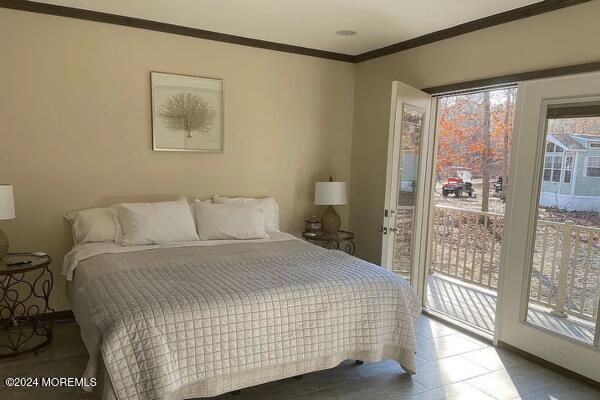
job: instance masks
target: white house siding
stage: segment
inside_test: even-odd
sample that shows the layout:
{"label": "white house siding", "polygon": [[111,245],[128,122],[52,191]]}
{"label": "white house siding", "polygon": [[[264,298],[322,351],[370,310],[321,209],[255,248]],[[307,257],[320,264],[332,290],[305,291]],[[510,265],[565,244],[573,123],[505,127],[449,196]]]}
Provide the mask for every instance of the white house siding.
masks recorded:
{"label": "white house siding", "polygon": [[560,186],[560,194],[565,195],[571,195],[571,192],[573,188],[571,183],[562,183]]}
{"label": "white house siding", "polygon": [[418,168],[418,153],[407,151],[403,151],[402,156],[401,186],[400,189],[401,191],[410,192],[415,192],[415,183],[417,178]]}
{"label": "white house siding", "polygon": [[577,180],[577,184],[575,188],[574,195],[579,196],[592,196],[597,197],[598,204],[598,208],[600,208],[600,177],[591,177],[585,176],[585,169],[584,171],[585,163],[585,159],[590,156],[600,156],[600,150],[595,150],[591,151],[589,150],[584,154],[580,154],[577,161],[578,173]]}

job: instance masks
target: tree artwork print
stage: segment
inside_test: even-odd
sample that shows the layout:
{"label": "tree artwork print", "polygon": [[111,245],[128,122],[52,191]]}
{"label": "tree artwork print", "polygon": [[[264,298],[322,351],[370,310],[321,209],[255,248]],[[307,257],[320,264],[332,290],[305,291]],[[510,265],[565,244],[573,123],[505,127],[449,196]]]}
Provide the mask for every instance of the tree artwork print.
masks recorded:
{"label": "tree artwork print", "polygon": [[152,72],[151,76],[152,88],[153,146],[155,151],[223,151],[222,102],[222,81],[218,79],[212,79]]}
{"label": "tree artwork print", "polygon": [[211,109],[210,105],[199,96],[191,93],[179,93],[168,99],[160,108],[159,115],[167,128],[171,129],[184,131],[186,143],[185,147],[187,148],[187,140],[192,137],[192,132],[206,133],[212,125],[215,115],[215,111]]}

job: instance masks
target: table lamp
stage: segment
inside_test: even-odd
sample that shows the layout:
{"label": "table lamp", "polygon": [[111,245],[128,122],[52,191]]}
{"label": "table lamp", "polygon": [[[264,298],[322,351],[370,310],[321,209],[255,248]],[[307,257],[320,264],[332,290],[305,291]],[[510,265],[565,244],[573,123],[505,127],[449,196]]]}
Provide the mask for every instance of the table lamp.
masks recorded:
{"label": "table lamp", "polygon": [[315,205],[327,205],[327,208],[321,217],[322,230],[327,233],[335,233],[340,230],[341,222],[340,216],[335,210],[333,206],[336,205],[343,205],[347,204],[347,191],[345,182],[334,182],[332,177],[330,177],[328,182],[315,182]]}
{"label": "table lamp", "polygon": [[[0,184],[0,220],[15,219],[14,199],[13,194],[13,189],[12,185]],[[8,239],[1,229],[0,232],[0,262],[8,253],[9,247],[9,243]]]}

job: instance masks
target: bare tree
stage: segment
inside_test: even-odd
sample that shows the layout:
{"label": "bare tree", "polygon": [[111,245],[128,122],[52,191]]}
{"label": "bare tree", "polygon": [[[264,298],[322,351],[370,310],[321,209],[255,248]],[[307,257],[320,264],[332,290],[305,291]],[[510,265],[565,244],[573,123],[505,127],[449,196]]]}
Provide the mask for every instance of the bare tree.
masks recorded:
{"label": "bare tree", "polygon": [[489,164],[491,160],[491,140],[490,117],[490,95],[489,91],[484,91],[483,106],[483,125],[482,129],[484,145],[483,147],[482,168],[482,177],[483,181],[482,192],[482,211],[486,213],[489,209],[489,200],[490,178]]}
{"label": "bare tree", "polygon": [[168,99],[160,108],[158,114],[163,120],[167,128],[186,132],[185,143],[187,148],[188,139],[192,137],[192,132],[197,131],[201,133],[208,132],[213,122],[216,113],[210,106],[210,105],[199,96],[191,93],[185,93],[181,92]]}

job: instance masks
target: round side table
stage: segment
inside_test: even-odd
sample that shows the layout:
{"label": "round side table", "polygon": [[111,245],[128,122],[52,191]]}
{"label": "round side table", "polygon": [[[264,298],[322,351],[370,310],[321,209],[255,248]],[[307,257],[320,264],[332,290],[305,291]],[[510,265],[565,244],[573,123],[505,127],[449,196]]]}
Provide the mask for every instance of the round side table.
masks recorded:
{"label": "round side table", "polygon": [[355,253],[354,233],[346,231],[339,231],[335,233],[329,233],[318,231],[320,232],[303,232],[302,237],[307,241],[327,249],[334,249],[343,251],[351,255]]}
{"label": "round side table", "polygon": [[[53,275],[49,268],[51,261],[50,256],[36,256],[25,253],[12,253],[0,261],[0,358],[6,358],[33,351],[37,356],[37,351],[51,342],[53,337],[52,333],[53,325],[52,319],[43,317],[45,313],[54,311],[49,305],[49,299],[53,284]],[[10,266],[6,264],[27,261],[31,263],[15,266]]]}

